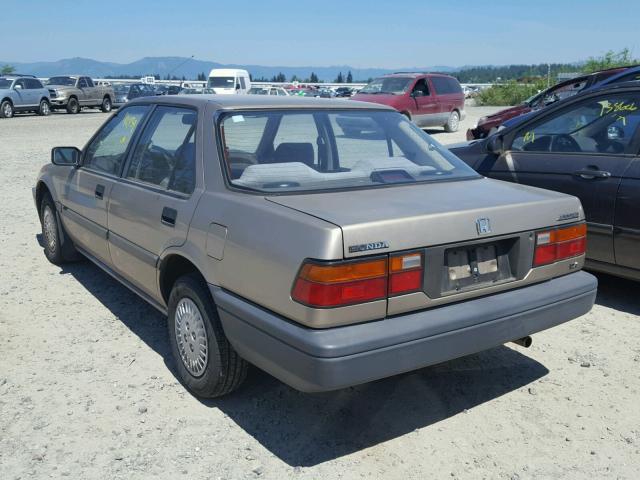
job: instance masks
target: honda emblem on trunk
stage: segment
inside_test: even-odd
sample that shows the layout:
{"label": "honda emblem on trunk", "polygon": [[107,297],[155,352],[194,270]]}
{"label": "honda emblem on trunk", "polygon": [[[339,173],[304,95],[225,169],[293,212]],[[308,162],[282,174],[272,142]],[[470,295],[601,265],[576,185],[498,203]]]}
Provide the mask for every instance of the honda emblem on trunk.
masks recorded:
{"label": "honda emblem on trunk", "polygon": [[476,225],[477,231],[479,235],[483,235],[491,233],[491,227],[489,218],[478,218],[476,221]]}

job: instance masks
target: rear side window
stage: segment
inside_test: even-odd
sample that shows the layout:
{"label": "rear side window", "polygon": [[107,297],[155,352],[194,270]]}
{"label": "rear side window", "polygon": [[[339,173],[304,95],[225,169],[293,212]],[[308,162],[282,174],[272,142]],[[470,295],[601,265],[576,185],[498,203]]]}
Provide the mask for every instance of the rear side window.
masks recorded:
{"label": "rear side window", "polygon": [[437,94],[441,95],[446,94],[450,94],[461,93],[462,89],[459,83],[456,79],[449,77],[443,77],[435,76],[431,77],[431,81]]}
{"label": "rear side window", "polygon": [[88,87],[94,87],[94,85],[93,80],[89,77],[85,77],[85,81],[86,81]]}
{"label": "rear side window", "polygon": [[195,134],[197,113],[193,110],[184,108],[162,106],[156,108],[138,142],[127,171],[126,177],[165,189],[187,194],[192,193],[195,185]]}
{"label": "rear side window", "polygon": [[138,128],[140,122],[149,109],[149,106],[133,106],[122,110],[103,127],[87,148],[83,162],[83,166],[90,169],[119,176],[126,152],[131,140]]}
{"label": "rear side window", "polygon": [[617,79],[616,80],[611,82],[612,83],[617,83],[640,80],[640,71],[634,71],[636,72],[629,73],[621,76]]}

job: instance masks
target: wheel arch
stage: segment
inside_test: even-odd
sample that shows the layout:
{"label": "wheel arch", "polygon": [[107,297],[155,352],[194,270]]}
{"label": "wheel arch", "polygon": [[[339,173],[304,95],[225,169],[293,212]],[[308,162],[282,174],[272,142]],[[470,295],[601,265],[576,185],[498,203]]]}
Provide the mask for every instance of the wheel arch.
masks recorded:
{"label": "wheel arch", "polygon": [[43,198],[48,194],[53,199],[53,195],[52,191],[49,187],[44,180],[39,180],[36,186],[35,200],[39,218],[41,215],[41,207]]}
{"label": "wheel arch", "polygon": [[199,276],[206,285],[205,277],[198,267],[188,258],[178,253],[171,253],[159,260],[158,271],[159,290],[163,300],[168,306],[169,297],[174,284],[181,276],[193,273]]}

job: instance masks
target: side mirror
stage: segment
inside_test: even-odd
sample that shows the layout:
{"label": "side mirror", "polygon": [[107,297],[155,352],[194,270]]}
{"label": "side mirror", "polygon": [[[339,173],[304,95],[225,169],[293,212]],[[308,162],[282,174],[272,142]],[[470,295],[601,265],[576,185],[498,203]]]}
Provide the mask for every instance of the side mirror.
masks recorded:
{"label": "side mirror", "polygon": [[22,85],[18,84],[14,86],[14,89],[17,90],[21,90],[23,88]]}
{"label": "side mirror", "polygon": [[494,134],[487,139],[486,144],[486,148],[487,152],[497,155],[499,155],[503,153],[504,146],[503,137],[497,134]]}
{"label": "side mirror", "polygon": [[79,149],[75,147],[54,147],[51,152],[51,161],[54,165],[63,166],[73,166],[78,167],[80,163],[80,159],[81,153]]}

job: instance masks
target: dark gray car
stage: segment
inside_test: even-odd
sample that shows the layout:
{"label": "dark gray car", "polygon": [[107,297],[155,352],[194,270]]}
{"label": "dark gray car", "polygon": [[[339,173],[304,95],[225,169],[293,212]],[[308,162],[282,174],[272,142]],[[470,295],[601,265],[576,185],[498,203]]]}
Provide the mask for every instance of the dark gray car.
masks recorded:
{"label": "dark gray car", "polygon": [[625,85],[611,86],[586,92],[529,115],[526,120],[502,131],[487,139],[452,148],[452,151],[480,173],[489,177],[564,192],[579,197],[584,208],[589,232],[587,256],[588,268],[640,281],[640,81]]}
{"label": "dark gray car", "polygon": [[[215,397],[236,389],[244,379],[249,361],[299,390],[319,391],[336,389],[416,369],[513,341],[529,345],[529,335],[589,312],[596,294],[596,279],[583,271],[586,229],[580,201],[568,195],[483,178],[396,111],[374,104],[326,99],[242,95],[213,96],[144,97],[125,106],[109,119],[81,151],[64,146],[52,150],[52,162],[42,168],[33,193],[42,224],[45,255],[55,264],[83,256],[91,260],[168,316],[169,339],[181,381],[198,396]],[[357,137],[345,136],[338,121],[344,117],[368,127]]]}

